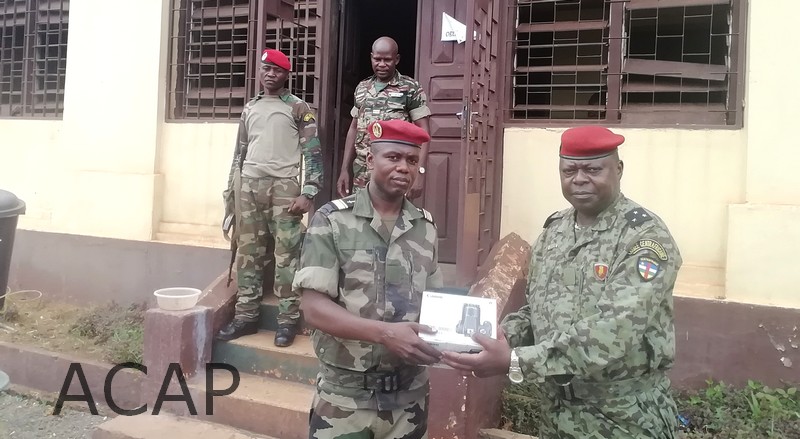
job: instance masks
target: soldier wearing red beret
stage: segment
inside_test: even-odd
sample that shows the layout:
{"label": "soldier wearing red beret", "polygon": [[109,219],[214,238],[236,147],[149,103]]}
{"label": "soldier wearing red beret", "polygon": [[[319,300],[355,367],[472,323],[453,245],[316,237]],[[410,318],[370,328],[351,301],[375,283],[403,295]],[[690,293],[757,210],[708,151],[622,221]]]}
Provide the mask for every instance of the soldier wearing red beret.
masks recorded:
{"label": "soldier wearing red beret", "polygon": [[[260,67],[257,73],[263,91],[246,104],[241,116],[235,150],[227,187],[223,194],[225,202],[225,218],[223,225],[226,235],[233,229],[230,239],[236,243],[238,296],[233,320],[217,334],[217,339],[228,340],[257,332],[262,292],[263,272],[271,257],[267,255],[268,241],[274,241],[275,276],[273,293],[280,298],[274,344],[282,347],[291,345],[295,337],[299,311],[299,295],[292,290],[291,286],[299,255],[303,230],[302,217],[312,206],[314,198],[322,186],[322,157],[315,114],[308,104],[284,87],[292,67],[289,58],[279,50],[265,49],[260,56]],[[300,163],[305,159],[305,177],[301,188],[299,180]]]}
{"label": "soldier wearing red beret", "polygon": [[595,437],[611,439],[675,438],[677,425],[677,409],[670,392],[667,374],[676,359],[672,293],[682,259],[676,243],[664,222],[655,214],[622,195],[620,188],[623,166],[617,150],[625,138],[601,126],[582,126],[566,130],[561,138],[559,167],[562,193],[572,207],[553,214],[544,222],[544,229],[533,247],[528,279],[527,304],[504,319],[501,326],[505,335],[497,340],[479,336],[475,339],[485,347],[482,353],[474,355],[444,352],[445,363],[479,377],[506,374],[512,382],[539,382],[545,396],[539,437],[573,439]]}
{"label": "soldier wearing red beret", "polygon": [[312,219],[304,243],[300,266],[294,281],[295,288],[303,291],[302,305],[305,321],[316,330],[312,341],[321,366],[310,421],[309,439],[331,439],[349,437],[369,437],[378,439],[427,437],[429,380],[425,366],[439,361],[440,353],[420,338],[418,332],[430,330],[418,323],[422,291],[443,286],[437,259],[437,230],[430,213],[412,204],[405,195],[419,173],[421,146],[431,139],[424,128],[402,120],[376,121],[367,126],[372,145],[366,160],[372,175],[365,189],[347,197],[330,202],[318,210]]}

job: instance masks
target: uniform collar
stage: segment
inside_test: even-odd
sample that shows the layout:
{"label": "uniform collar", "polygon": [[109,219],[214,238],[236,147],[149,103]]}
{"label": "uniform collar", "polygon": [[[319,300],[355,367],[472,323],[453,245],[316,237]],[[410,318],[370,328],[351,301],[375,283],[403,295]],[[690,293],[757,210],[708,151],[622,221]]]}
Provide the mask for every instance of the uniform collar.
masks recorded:
{"label": "uniform collar", "polygon": [[[353,214],[361,217],[373,219],[377,217],[379,221],[381,216],[377,214],[369,195],[368,188],[371,183],[370,181],[364,189],[357,191],[353,210]],[[406,198],[404,198],[404,202],[400,214],[400,216],[409,220],[409,221],[422,218],[422,214],[418,208]]]}
{"label": "uniform collar", "polygon": [[[619,215],[620,211],[627,200],[627,199],[621,192],[608,208],[607,208],[599,215],[597,220],[590,228],[594,231],[604,231],[613,227]],[[569,209],[569,210],[563,223],[563,231],[567,232],[575,229],[577,224],[576,219],[576,211],[574,207]]]}
{"label": "uniform collar", "polygon": [[593,230],[598,231],[602,231],[610,229],[614,224],[619,215],[620,209],[626,199],[622,193],[620,192],[612,204],[604,211],[600,215],[597,222],[592,227]]}
{"label": "uniform collar", "polygon": [[[386,84],[391,85],[398,85],[399,83],[400,78],[400,74],[399,70],[395,70],[394,74]],[[377,77],[378,76],[374,74],[371,78],[374,86],[377,82],[380,82],[378,78]]]}
{"label": "uniform collar", "polygon": [[[286,88],[285,87],[280,89],[278,94],[277,97],[279,97],[282,101],[287,102],[287,101],[291,95],[290,91]],[[268,95],[266,95],[265,91],[261,90],[257,95],[256,99],[261,99]]]}

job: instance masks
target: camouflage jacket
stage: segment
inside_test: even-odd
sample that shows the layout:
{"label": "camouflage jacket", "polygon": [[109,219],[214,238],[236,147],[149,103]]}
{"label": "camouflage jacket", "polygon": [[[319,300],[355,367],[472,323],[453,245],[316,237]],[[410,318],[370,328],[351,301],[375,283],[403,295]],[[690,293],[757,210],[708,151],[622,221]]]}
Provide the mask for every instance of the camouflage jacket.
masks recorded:
{"label": "camouflage jacket", "polygon": [[[298,269],[294,278],[294,288],[314,290],[328,295],[339,305],[362,318],[390,322],[418,322],[423,289],[442,287],[442,277],[437,260],[438,243],[436,227],[429,213],[406,200],[388,243],[379,232],[382,223],[380,215],[375,211],[367,189],[350,196],[327,203],[314,214],[307,231]],[[392,409],[426,396],[428,389],[427,371],[423,368],[406,364],[382,345],[343,339],[315,330],[312,336],[315,352],[324,367],[317,384],[321,397],[340,407],[353,408]],[[332,384],[344,376],[357,377],[363,372],[386,372],[404,368],[416,374],[407,390],[386,394],[362,389],[362,382],[353,382],[353,386]]]}
{"label": "camouflage jacket", "polygon": [[377,84],[377,77],[373,76],[360,82],[356,88],[354,95],[354,106],[351,111],[351,116],[357,119],[357,129],[355,143],[357,157],[365,158],[369,148],[369,136],[366,129],[370,123],[377,120],[401,119],[407,121],[412,122],[431,115],[431,112],[427,105],[427,97],[419,82],[412,78],[396,72],[394,77],[383,88]]}
{"label": "camouflage jacket", "polygon": [[527,302],[518,312],[508,315],[502,323],[512,348],[516,346],[525,380],[544,381],[547,376],[573,376],[582,380],[604,382],[638,377],[652,371],[669,369],[673,364],[675,353],[672,292],[682,260],[677,246],[663,221],[636,203],[620,195],[614,204],[601,214],[594,226],[576,229],[575,210],[570,209],[551,215],[533,248],[528,279]]}
{"label": "camouflage jacket", "polygon": [[[305,164],[305,173],[301,193],[313,197],[321,190],[323,181],[323,163],[321,147],[319,139],[315,113],[305,101],[290,93],[286,88],[280,91],[280,99],[291,107],[291,111],[294,123],[298,132],[299,144]],[[264,91],[260,93],[246,104],[241,115],[234,153],[229,175],[226,193],[232,192],[232,188],[234,171],[239,165],[243,152],[247,151],[254,136],[248,133],[248,118],[254,116],[254,107],[257,102],[264,97]],[[300,166],[300,156],[296,165]]]}

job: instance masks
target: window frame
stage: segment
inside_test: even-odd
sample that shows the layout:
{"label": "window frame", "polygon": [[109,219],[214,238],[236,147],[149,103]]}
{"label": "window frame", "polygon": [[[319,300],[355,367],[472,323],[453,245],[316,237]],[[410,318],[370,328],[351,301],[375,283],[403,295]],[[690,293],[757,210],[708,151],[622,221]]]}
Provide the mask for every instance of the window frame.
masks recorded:
{"label": "window frame", "polygon": [[[731,65],[737,67],[728,70],[727,98],[729,102],[737,102],[737,108],[727,112],[733,123],[717,124],[692,124],[682,123],[664,124],[640,122],[627,122],[620,120],[618,116],[622,109],[620,102],[623,94],[621,90],[622,66],[625,56],[623,47],[625,23],[625,5],[632,0],[607,0],[610,4],[608,50],[607,90],[606,119],[532,119],[514,118],[514,82],[515,70],[513,65],[516,53],[517,26],[516,21],[518,4],[518,0],[508,0],[506,25],[504,30],[506,61],[501,67],[502,73],[507,85],[504,91],[503,121],[505,128],[526,128],[539,127],[543,128],[566,127],[592,124],[631,129],[642,128],[702,130],[737,130],[743,128],[745,111],[744,90],[746,78],[747,13],[749,0],[731,0],[731,15],[730,32],[736,38],[731,38],[729,50]],[[682,6],[690,6],[698,2],[691,0],[659,0],[665,3],[677,2]],[[612,89],[617,91],[611,94]]]}
{"label": "window frame", "polygon": [[[66,85],[70,0],[27,0],[7,2],[4,7],[0,29],[0,37],[3,41],[0,52],[0,63],[2,78],[0,85],[0,120],[63,120]],[[12,21],[11,29],[22,28],[22,44],[15,45],[17,39],[15,35],[7,37],[5,22]],[[19,94],[21,102],[12,103],[10,98]],[[22,59],[15,59],[13,53],[19,51]],[[21,71],[13,69],[17,63],[21,66]],[[6,48],[5,43],[10,38],[11,46]],[[54,36],[58,44],[50,43]],[[9,69],[10,75],[5,75],[5,68]],[[17,81],[20,85],[18,90],[14,85]],[[54,63],[55,67],[52,71],[49,66]],[[52,51],[56,51],[56,56],[51,56]],[[47,86],[54,81],[56,86]],[[12,53],[10,60],[5,56]],[[9,103],[3,102],[8,97]],[[21,19],[20,25],[15,23]],[[8,84],[8,90],[4,89]]]}
{"label": "window frame", "polygon": [[[247,2],[249,8],[245,55],[244,94],[242,107],[260,91],[257,75],[259,64],[258,56],[265,47],[281,49],[290,56],[293,66],[287,84],[288,89],[302,98],[307,94],[304,90],[296,90],[296,85],[301,86],[311,80],[313,90],[312,97],[316,98],[319,87],[319,67],[314,58],[319,52],[319,33],[321,21],[319,0],[251,0]],[[169,123],[229,123],[238,121],[241,111],[234,111],[229,100],[227,114],[218,115],[216,109],[211,110],[211,116],[198,116],[201,105],[195,105],[196,113],[187,115],[187,74],[186,49],[187,41],[186,32],[193,32],[185,15],[195,0],[170,0],[167,58],[168,67],[166,76],[165,121]],[[222,91],[231,90],[233,85],[221,87],[196,87],[196,91],[205,90]],[[309,44],[313,45],[314,55],[305,54]],[[203,65],[215,67],[224,63],[216,62]],[[316,102],[306,99],[310,106],[315,107]],[[295,50],[304,55],[291,56]],[[306,70],[310,63],[313,67],[313,71]],[[216,104],[210,107],[225,108]],[[307,44],[302,50],[300,44]],[[300,33],[306,38],[298,37]],[[299,44],[294,43],[302,38]]]}

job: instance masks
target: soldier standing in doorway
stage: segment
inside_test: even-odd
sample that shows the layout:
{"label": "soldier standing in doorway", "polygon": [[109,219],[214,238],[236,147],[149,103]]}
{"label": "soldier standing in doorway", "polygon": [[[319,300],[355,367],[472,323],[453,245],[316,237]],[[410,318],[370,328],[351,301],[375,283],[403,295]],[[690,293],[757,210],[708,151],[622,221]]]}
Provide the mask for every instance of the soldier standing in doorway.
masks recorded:
{"label": "soldier standing in doorway", "polygon": [[[280,298],[277,330],[274,341],[275,346],[290,346],[296,336],[300,297],[292,291],[292,283],[299,256],[303,231],[302,216],[311,209],[313,200],[322,186],[322,158],[315,114],[306,102],[289,92],[285,86],[291,67],[289,59],[280,51],[268,49],[262,53],[258,78],[264,90],[246,104],[242,114],[227,188],[223,193],[227,222],[234,218],[234,239],[238,239],[237,268],[238,294],[234,318],[216,335],[219,340],[229,340],[257,332],[264,270],[273,255],[267,254],[267,243],[271,236],[274,241],[274,257],[275,261],[274,294]],[[301,189],[299,179],[299,168],[305,158],[305,178]]]}
{"label": "soldier standing in doorway", "polygon": [[[356,88],[354,95],[354,106],[351,111],[352,121],[347,132],[343,162],[337,185],[338,194],[345,198],[350,192],[350,179],[356,189],[364,188],[370,177],[366,163],[366,157],[369,150],[369,136],[367,132],[368,125],[375,121],[398,119],[411,122],[429,132],[429,117],[431,112],[427,105],[427,97],[419,82],[413,78],[399,73],[396,68],[400,60],[397,43],[391,37],[380,37],[373,43],[371,53],[371,63],[374,75],[360,82]],[[422,194],[424,188],[428,151],[428,141],[420,147],[419,176],[413,186],[406,195],[413,200]]]}

